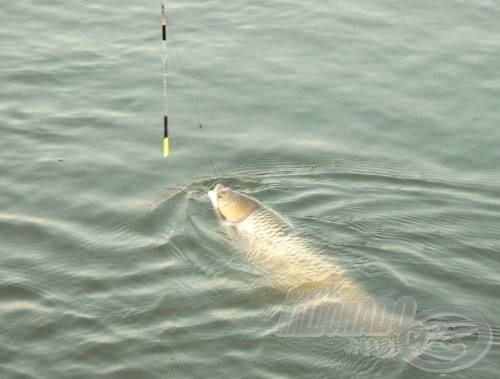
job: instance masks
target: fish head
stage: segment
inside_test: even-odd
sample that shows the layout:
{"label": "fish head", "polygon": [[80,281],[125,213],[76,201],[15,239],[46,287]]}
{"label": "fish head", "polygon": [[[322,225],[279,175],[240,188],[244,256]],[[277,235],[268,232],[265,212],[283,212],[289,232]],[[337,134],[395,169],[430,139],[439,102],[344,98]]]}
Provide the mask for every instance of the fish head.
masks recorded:
{"label": "fish head", "polygon": [[232,223],[237,223],[242,221],[247,218],[250,213],[256,208],[257,202],[248,196],[240,192],[233,190],[229,187],[221,184],[216,184],[208,193],[209,198],[217,214],[225,221]]}

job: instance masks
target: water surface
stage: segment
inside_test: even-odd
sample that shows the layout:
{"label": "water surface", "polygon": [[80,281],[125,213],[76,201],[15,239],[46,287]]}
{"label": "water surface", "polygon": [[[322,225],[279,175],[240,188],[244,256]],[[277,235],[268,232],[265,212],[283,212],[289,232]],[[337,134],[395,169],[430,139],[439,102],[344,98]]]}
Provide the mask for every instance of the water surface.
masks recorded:
{"label": "water surface", "polygon": [[413,296],[421,311],[439,305],[459,305],[475,310],[489,321],[496,335],[489,355],[469,369],[448,375],[457,378],[493,378],[500,371],[498,346],[500,182],[499,169],[500,9],[495,1],[409,2],[295,1],[169,1],[169,82],[171,158],[161,158],[162,98],[159,4],[128,1],[100,3],[69,1],[34,2],[25,0],[3,4],[0,16],[0,203],[0,369],[2,378],[183,378],[210,377],[231,378],[342,377],[424,378],[435,376],[413,367],[400,356],[387,360],[345,354],[345,342],[335,338],[279,338],[274,335],[282,296],[261,271],[242,260],[242,253],[221,232],[205,191],[219,181],[246,192],[289,217],[296,227],[314,234],[328,246],[325,258],[336,258],[375,298]]}

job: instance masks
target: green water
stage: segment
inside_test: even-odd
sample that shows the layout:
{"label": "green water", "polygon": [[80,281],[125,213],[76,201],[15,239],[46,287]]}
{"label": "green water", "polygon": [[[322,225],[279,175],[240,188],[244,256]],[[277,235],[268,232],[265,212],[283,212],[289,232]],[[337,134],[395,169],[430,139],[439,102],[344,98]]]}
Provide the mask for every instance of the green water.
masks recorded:
{"label": "green water", "polygon": [[[0,19],[0,378],[424,378],[437,376],[413,367],[400,356],[388,360],[346,354],[344,341],[334,338],[279,338],[275,334],[282,297],[263,273],[241,258],[242,252],[222,234],[205,192],[216,182],[224,182],[257,198],[329,245],[325,255],[340,259],[353,277],[376,298],[413,296],[420,311],[439,305],[457,305],[475,310],[490,323],[495,335],[490,352],[471,368],[443,376],[457,378],[495,378],[499,373],[500,213],[500,109],[500,3],[493,1],[284,1],[171,1],[168,5],[172,31],[169,35],[169,87],[171,158],[161,158],[162,118],[161,52],[158,2],[37,2],[22,0],[3,4]],[[205,131],[201,131],[189,97],[189,86]]]}

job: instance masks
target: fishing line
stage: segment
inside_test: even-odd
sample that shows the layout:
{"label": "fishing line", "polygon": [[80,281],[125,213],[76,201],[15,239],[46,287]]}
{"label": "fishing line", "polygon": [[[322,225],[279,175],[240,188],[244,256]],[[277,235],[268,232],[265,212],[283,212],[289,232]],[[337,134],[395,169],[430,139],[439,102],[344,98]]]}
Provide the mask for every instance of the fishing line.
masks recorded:
{"label": "fishing line", "polygon": [[178,45],[173,32],[171,31],[172,40],[176,54],[181,69],[181,73],[184,82],[187,89],[192,108],[194,112],[195,120],[201,133],[203,141],[203,145],[213,167],[214,171],[220,171],[220,167],[218,166],[214,157],[208,145],[208,141],[203,124],[202,125],[200,114],[193,95],[191,86],[189,78],[186,72],[184,64],[178,49]]}

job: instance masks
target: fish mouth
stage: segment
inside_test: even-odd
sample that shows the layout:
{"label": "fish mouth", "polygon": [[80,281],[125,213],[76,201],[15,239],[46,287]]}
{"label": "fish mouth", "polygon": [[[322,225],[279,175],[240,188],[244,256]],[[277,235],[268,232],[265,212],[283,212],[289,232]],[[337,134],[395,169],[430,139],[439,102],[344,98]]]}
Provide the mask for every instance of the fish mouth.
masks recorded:
{"label": "fish mouth", "polygon": [[216,184],[212,189],[208,191],[208,196],[211,202],[214,209],[218,209],[218,203],[217,199],[219,184]]}
{"label": "fish mouth", "polygon": [[226,220],[225,216],[221,213],[218,207],[218,191],[220,187],[220,184],[216,184],[212,189],[208,191],[208,196],[211,202],[214,209],[215,214],[222,220],[224,221]]}
{"label": "fish mouth", "polygon": [[208,196],[211,202],[214,209],[217,209],[217,195],[216,191],[212,190],[209,190],[208,192]]}

